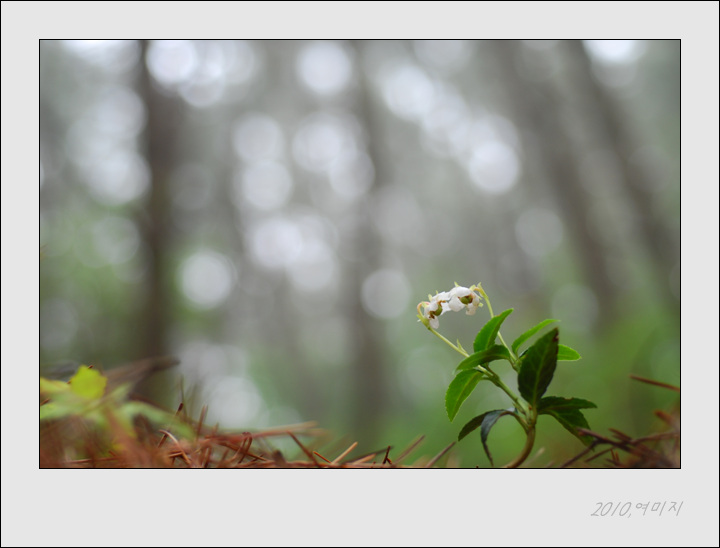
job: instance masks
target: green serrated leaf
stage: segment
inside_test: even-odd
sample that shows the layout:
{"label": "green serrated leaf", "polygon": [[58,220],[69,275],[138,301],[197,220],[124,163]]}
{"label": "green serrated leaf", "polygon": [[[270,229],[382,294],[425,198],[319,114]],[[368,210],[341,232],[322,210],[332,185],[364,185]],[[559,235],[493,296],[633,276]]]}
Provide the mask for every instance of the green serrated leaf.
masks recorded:
{"label": "green serrated leaf", "polygon": [[538,340],[529,348],[520,361],[518,377],[518,387],[521,395],[528,403],[535,407],[546,390],[552,379],[557,363],[559,333],[556,327]]}
{"label": "green serrated leaf", "polygon": [[568,398],[553,396],[549,396],[541,399],[538,405],[538,413],[543,414],[553,410],[560,410],[581,409],[596,408],[597,406],[591,401],[578,398]]}
{"label": "green serrated leaf", "polygon": [[555,408],[546,410],[542,414],[549,415],[556,419],[562,426],[587,446],[591,443],[593,437],[586,435],[581,435],[576,428],[582,428],[589,429],[589,425],[579,408]]}
{"label": "green serrated leaf", "polygon": [[78,370],[69,382],[71,389],[74,393],[87,399],[94,400],[101,398],[104,394],[108,379],[96,370],[92,369],[87,366],[81,365]]}
{"label": "green serrated leaf", "polygon": [[558,347],[558,361],[573,361],[581,359],[581,357],[579,353],[573,349],[565,345],[560,344]]}
{"label": "green serrated leaf", "polygon": [[491,454],[487,445],[487,439],[490,431],[500,417],[507,415],[514,415],[514,410],[500,409],[486,412],[470,420],[462,429],[458,437],[458,442],[479,427],[481,431],[481,439],[484,450],[493,468],[494,464]]}
{"label": "green serrated leaf", "polygon": [[484,374],[476,370],[468,370],[458,373],[449,386],[446,393],[446,410],[450,421],[453,421],[459,410],[461,405],[474,389],[479,382],[485,377]]}
{"label": "green serrated leaf", "polygon": [[508,309],[490,319],[478,333],[475,339],[473,347],[475,352],[479,352],[488,348],[495,344],[495,340],[501,325],[510,313],[512,313],[513,309]]}
{"label": "green serrated leaf", "polygon": [[462,371],[474,368],[474,367],[500,359],[510,360],[510,356],[508,350],[503,346],[499,345],[495,345],[487,349],[476,353],[466,358],[457,366],[456,371]]}
{"label": "green serrated leaf", "polygon": [[481,426],[482,422],[486,416],[487,412],[475,417],[466,423],[463,427],[458,435],[458,441],[460,441],[469,434],[471,433]]}
{"label": "green serrated leaf", "polygon": [[546,319],[530,329],[526,331],[522,334],[512,343],[511,347],[513,352],[517,354],[519,348],[523,343],[529,339],[544,327],[548,324],[559,321],[554,319]]}

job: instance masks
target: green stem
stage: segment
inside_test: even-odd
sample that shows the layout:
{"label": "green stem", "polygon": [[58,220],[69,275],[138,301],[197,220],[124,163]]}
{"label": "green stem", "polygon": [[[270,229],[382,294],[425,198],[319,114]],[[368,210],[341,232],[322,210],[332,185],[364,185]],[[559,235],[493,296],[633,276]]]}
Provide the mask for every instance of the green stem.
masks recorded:
{"label": "green stem", "polygon": [[504,391],[514,403],[516,409],[524,415],[529,418],[529,409],[501,379],[496,373],[488,369],[478,366],[478,369],[483,371],[488,376],[490,381]]}
{"label": "green stem", "polygon": [[[512,350],[508,344],[504,340],[500,332],[498,330],[498,337],[503,345],[508,351],[511,358],[511,364],[514,370],[518,371],[517,364],[517,358]],[[487,295],[480,285],[478,285],[477,288],[483,297],[487,305],[488,311],[490,314],[491,318],[494,317],[494,314],[491,303]]]}
{"label": "green stem", "polygon": [[535,439],[535,425],[534,423],[529,426],[528,432],[527,430],[526,435],[526,440],[525,445],[521,453],[512,461],[502,468],[516,468],[526,460],[530,453],[533,447]]}
{"label": "green stem", "polygon": [[[493,383],[504,391],[512,400],[517,410],[523,413],[527,419],[526,425],[516,416],[525,430],[526,436],[526,441],[522,451],[519,456],[503,468],[516,468],[526,460],[530,453],[533,447],[536,433],[535,428],[537,417],[536,412],[529,409],[500,379],[494,372],[490,379]],[[514,370],[518,371],[517,358],[511,348],[504,340],[498,330],[498,337],[503,345],[506,347],[511,357],[511,363]],[[491,303],[487,295],[480,285],[476,286],[486,302],[491,318],[494,316]]]}
{"label": "green stem", "polygon": [[469,357],[469,354],[451,342],[437,331],[431,327],[427,326],[428,329],[447,344],[452,348],[465,357]]}
{"label": "green stem", "polygon": [[516,361],[516,357],[509,345],[505,342],[500,332],[498,330],[498,337],[503,345],[507,348],[512,359],[512,364],[515,369]]}
{"label": "green stem", "polygon": [[480,285],[476,286],[479,291],[487,304],[489,312],[492,318],[494,315],[490,301],[486,293],[482,288]]}
{"label": "green stem", "polygon": [[[497,374],[490,370],[477,365],[478,370],[482,372],[488,376],[489,380],[504,391],[508,395],[515,405],[516,409],[521,412],[526,416],[528,416],[528,409],[518,397],[514,393],[511,389],[504,384]],[[450,341],[433,328],[427,325],[427,328],[449,346],[462,355],[467,358],[469,354]]]}

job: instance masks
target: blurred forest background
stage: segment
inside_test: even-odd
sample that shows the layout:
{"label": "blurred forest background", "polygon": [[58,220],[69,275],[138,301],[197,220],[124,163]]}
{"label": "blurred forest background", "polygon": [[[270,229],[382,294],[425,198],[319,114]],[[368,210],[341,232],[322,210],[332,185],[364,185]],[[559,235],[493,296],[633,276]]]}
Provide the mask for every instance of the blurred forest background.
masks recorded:
{"label": "blurred forest background", "polygon": [[[451,425],[444,410],[444,394],[460,358],[417,322],[415,306],[430,293],[481,281],[496,310],[515,309],[502,328],[506,341],[548,316],[560,320],[561,341],[582,353],[581,362],[560,362],[551,394],[591,399],[599,408],[585,413],[594,431],[615,427],[631,435],[645,435],[657,425],[651,410],[674,404],[677,394],[630,380],[632,374],[680,385],[680,142],[680,41],[438,41],[40,41],[40,94],[41,374],[70,374],[80,362],[110,368],[143,357],[172,354],[182,363],[143,388],[166,407],[177,407],[181,376],[193,415],[207,403],[208,421],[231,429],[248,430],[313,420],[348,442],[361,441],[360,453],[391,444],[399,450],[424,433],[423,453],[435,453],[455,439],[463,423],[478,414],[510,403],[492,385],[480,385]],[[530,466],[561,461],[581,451],[581,444],[547,417],[542,417],[536,449],[546,449]],[[483,308],[476,316],[443,315],[439,331],[467,347],[488,316]],[[525,438],[516,422],[499,422],[489,438],[497,462],[515,457]],[[452,450],[459,466],[487,465],[478,436],[472,435]]]}

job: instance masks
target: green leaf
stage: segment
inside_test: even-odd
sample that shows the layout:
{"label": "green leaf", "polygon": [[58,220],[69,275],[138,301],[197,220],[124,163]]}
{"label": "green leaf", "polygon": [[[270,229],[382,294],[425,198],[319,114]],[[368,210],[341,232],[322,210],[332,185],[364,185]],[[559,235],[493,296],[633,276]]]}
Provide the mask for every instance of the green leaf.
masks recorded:
{"label": "green leaf", "polygon": [[474,368],[479,365],[502,359],[510,360],[510,356],[508,350],[503,346],[499,345],[495,345],[487,349],[479,352],[477,352],[465,359],[457,366],[456,371],[462,371]]}
{"label": "green leaf", "polygon": [[67,416],[73,414],[73,410],[67,408],[67,406],[61,405],[54,402],[49,402],[40,407],[40,421],[57,419],[66,417]]}
{"label": "green leaf", "polygon": [[581,359],[581,357],[579,353],[573,349],[565,345],[560,344],[558,347],[558,361],[573,361]]}
{"label": "green leaf", "polygon": [[495,424],[499,418],[505,415],[515,415],[514,409],[501,409],[487,412],[480,415],[470,420],[462,429],[458,437],[458,441],[462,440],[467,435],[480,427],[481,433],[481,439],[484,450],[492,466],[494,467],[493,460],[487,444],[487,439],[491,429]]}
{"label": "green leaf", "polygon": [[451,422],[454,419],[460,407],[465,400],[475,388],[478,383],[484,378],[484,374],[476,370],[468,370],[458,373],[449,386],[446,393],[446,411]]}
{"label": "green leaf", "polygon": [[546,414],[555,418],[562,426],[587,446],[592,442],[592,437],[588,435],[581,435],[576,428],[582,428],[589,429],[589,425],[579,408],[556,408],[543,411],[542,414]]}
{"label": "green leaf", "polygon": [[192,439],[196,434],[189,424],[184,423],[173,413],[168,412],[147,403],[134,401],[130,401],[121,406],[119,412],[132,421],[137,415],[143,415],[150,421],[155,424],[169,430],[174,431],[175,435],[186,439]]}
{"label": "green leaf", "polygon": [[479,352],[488,348],[494,344],[501,325],[510,313],[512,313],[513,309],[509,309],[495,316],[488,321],[478,333],[475,339],[473,347],[475,352]]}
{"label": "green leaf", "polygon": [[546,414],[553,417],[565,428],[587,445],[591,442],[592,438],[586,435],[580,435],[577,430],[578,427],[589,429],[588,423],[580,409],[597,408],[596,404],[590,401],[578,398],[567,398],[552,396],[541,398],[538,407],[539,414]]}
{"label": "green leaf", "polygon": [[42,377],[40,377],[40,390],[41,394],[48,396],[53,396],[51,395],[66,393],[70,391],[69,383],[57,380],[53,380]]}
{"label": "green leaf", "polygon": [[40,406],[40,420],[49,420],[60,419],[69,416],[86,416],[101,405],[103,401],[102,399],[90,399],[73,391],[67,383],[63,383],[68,387],[68,391],[57,392],[50,397],[50,401]]}
{"label": "green leaf", "polygon": [[105,377],[96,370],[92,369],[87,366],[81,365],[75,375],[70,379],[69,383],[72,391],[77,394],[87,399],[94,400],[101,398],[104,394],[107,383],[107,378]]}
{"label": "green leaf", "polygon": [[538,410],[539,414],[548,413],[555,410],[563,410],[580,409],[597,408],[596,404],[590,401],[578,398],[568,398],[553,396],[549,396],[541,399],[538,405]]}
{"label": "green leaf", "polygon": [[461,430],[458,436],[458,441],[460,441],[469,434],[476,430],[481,424],[488,412],[487,412],[475,417],[466,423]]}
{"label": "green leaf", "polygon": [[551,381],[556,367],[557,361],[559,333],[556,327],[538,340],[529,348],[520,361],[520,367],[518,375],[518,386],[521,396],[535,408]]}
{"label": "green leaf", "polygon": [[513,352],[517,354],[519,348],[523,343],[534,335],[544,327],[548,324],[559,321],[554,319],[546,319],[530,329],[526,331],[522,334],[512,343],[511,347]]}

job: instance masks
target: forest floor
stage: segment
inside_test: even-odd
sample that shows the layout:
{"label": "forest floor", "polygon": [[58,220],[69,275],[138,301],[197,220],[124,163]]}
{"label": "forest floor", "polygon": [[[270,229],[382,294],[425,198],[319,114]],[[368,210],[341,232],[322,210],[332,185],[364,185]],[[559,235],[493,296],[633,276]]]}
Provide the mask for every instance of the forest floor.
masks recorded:
{"label": "forest floor", "polygon": [[[434,456],[418,455],[424,436],[420,437],[401,450],[388,446],[370,451],[362,451],[358,444],[329,439],[328,433],[312,422],[252,432],[226,432],[203,424],[207,408],[203,408],[198,419],[194,420],[185,415],[182,403],[174,415],[176,422],[173,427],[159,428],[143,414],[135,414],[131,422],[123,422],[122,416],[114,415],[112,408],[103,410],[103,421],[88,421],[86,417],[72,415],[54,420],[42,420],[40,427],[40,468],[363,468],[454,468],[457,461],[452,456],[453,443]],[[679,406],[666,411],[655,411],[663,426],[662,430],[640,437],[632,437],[614,428],[606,435],[587,430],[581,433],[591,436],[592,441],[584,450],[565,462],[553,465],[558,468],[680,468],[680,429]],[[281,451],[273,446],[280,438],[285,442],[291,439],[296,449]],[[648,379],[636,379],[653,384]]]}

